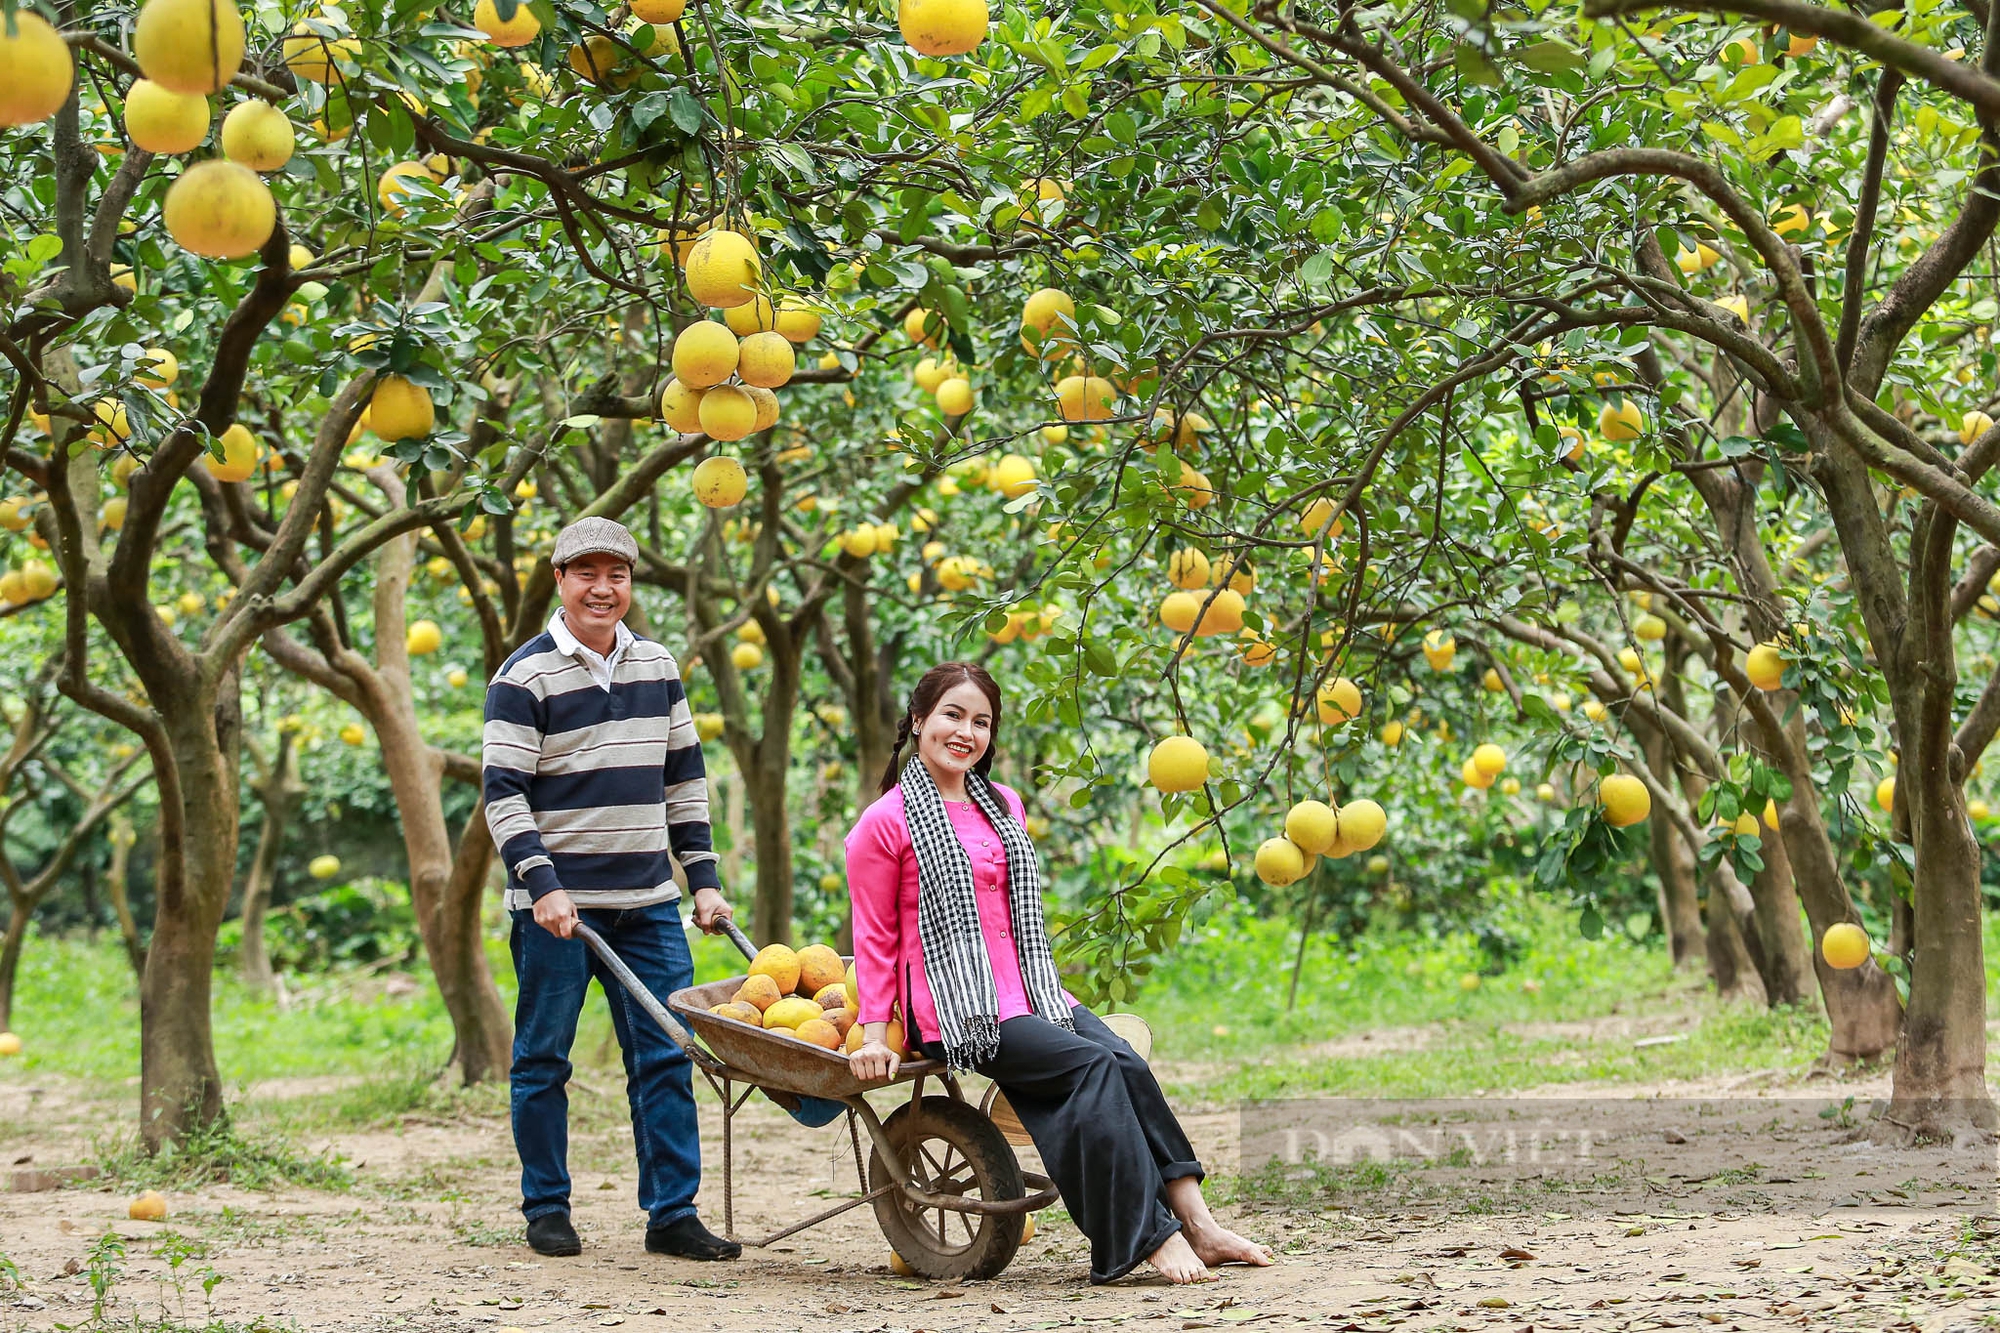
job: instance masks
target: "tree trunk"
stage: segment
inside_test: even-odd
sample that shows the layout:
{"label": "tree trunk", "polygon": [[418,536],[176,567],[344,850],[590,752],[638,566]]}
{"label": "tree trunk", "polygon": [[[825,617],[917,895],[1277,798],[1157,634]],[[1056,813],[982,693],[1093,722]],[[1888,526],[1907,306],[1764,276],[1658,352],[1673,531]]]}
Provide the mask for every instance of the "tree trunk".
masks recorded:
{"label": "tree trunk", "polygon": [[297,779],[295,752],[290,732],[280,731],[270,769],[257,789],[264,822],[245,883],[241,912],[242,935],[240,970],[245,982],[261,990],[270,990],[274,978],[264,938],[265,919],[274,886],[276,868],[293,808],[301,792]]}
{"label": "tree trunk", "polygon": [[1815,995],[1809,951],[1800,925],[1800,905],[1782,838],[1765,838],[1760,852],[1766,867],[1751,880],[1750,888],[1755,905],[1759,936],[1764,947],[1761,972],[1768,1002],[1772,1006],[1810,1003]]}
{"label": "tree trunk", "polygon": [[413,908],[433,974],[455,1030],[454,1062],[466,1084],[503,1074],[510,1067],[511,1022],[480,945],[479,911],[485,864],[479,843],[490,853],[491,839],[483,824],[483,805],[461,834],[461,849],[471,889],[458,878],[461,868],[449,836],[442,803],[443,757],[424,740],[416,707],[405,638],[403,611],[416,550],[415,536],[391,540],[378,554],[375,585],[376,665],[372,671],[351,671],[382,750],[382,759],[402,825]]}
{"label": "tree trunk", "polygon": [[114,819],[110,837],[112,853],[106,876],[106,888],[127,956],[136,978],[144,976],[146,950],[139,937],[137,923],[130,906],[129,891],[130,853],[136,841],[136,832],[122,815]]}
{"label": "tree trunk", "polygon": [[217,698],[206,708],[192,700],[158,701],[172,751],[173,781],[161,781],[162,800],[178,800],[179,826],[162,839],[155,920],[140,986],[141,1028],[141,1136],[150,1152],[218,1122],[223,1117],[222,1086],[213,1047],[211,1000],[216,934],[233,887],[239,834],[238,748],[240,743],[236,676],[233,670],[219,686]]}
{"label": "tree trunk", "polygon": [[1726,1002],[1741,1002],[1767,1008],[1768,1000],[1762,979],[1726,899],[1719,889],[1711,888],[1707,898],[1708,905],[1705,941],[1709,966],[1719,998]]}
{"label": "tree trunk", "polygon": [[19,962],[24,948],[25,937],[32,920],[32,912],[25,901],[13,900],[10,906],[10,914],[6,935],[0,941],[0,1031],[10,1030],[11,1026],[11,1014]]}
{"label": "tree trunk", "polygon": [[[1666,818],[1647,821],[1652,863],[1660,884],[1659,898],[1662,925],[1669,939],[1671,959],[1676,970],[1694,968],[1705,953],[1706,944],[1698,900],[1698,886],[1693,859],[1681,837]],[[1654,730],[1646,739],[1648,765],[1656,775],[1669,774],[1664,736]]]}
{"label": "tree trunk", "polygon": [[752,919],[753,940],[759,945],[791,942],[794,892],[790,811],[786,804],[787,763],[764,763],[744,775],[752,827],[756,872]]}

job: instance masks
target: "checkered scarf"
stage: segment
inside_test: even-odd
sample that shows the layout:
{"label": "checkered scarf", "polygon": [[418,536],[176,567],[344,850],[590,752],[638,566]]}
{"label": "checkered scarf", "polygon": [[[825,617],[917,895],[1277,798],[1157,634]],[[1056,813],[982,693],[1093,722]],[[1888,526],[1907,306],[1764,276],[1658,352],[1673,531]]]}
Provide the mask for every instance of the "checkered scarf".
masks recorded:
{"label": "checkered scarf", "polygon": [[[972,866],[933,779],[921,759],[913,756],[903,769],[899,783],[919,871],[918,924],[925,970],[935,1004],[947,1061],[952,1068],[970,1071],[997,1055],[999,1047],[998,999],[980,922]],[[1027,998],[1036,1015],[1072,1032],[1075,1025],[1064,998],[1048,939],[1041,901],[1037,858],[1027,833],[998,799],[986,777],[968,772],[966,790],[999,835],[1007,856],[1011,916]]]}

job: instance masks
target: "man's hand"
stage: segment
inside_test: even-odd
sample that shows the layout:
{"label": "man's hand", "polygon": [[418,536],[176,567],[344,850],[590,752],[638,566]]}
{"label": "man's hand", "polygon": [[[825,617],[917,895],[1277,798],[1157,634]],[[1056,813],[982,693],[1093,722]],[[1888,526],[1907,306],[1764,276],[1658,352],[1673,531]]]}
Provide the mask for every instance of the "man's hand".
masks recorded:
{"label": "man's hand", "polygon": [[715,934],[723,920],[733,920],[733,909],[725,902],[717,888],[703,887],[695,891],[693,900],[694,904],[693,920],[695,925],[705,933]]}
{"label": "man's hand", "polygon": [[535,922],[559,938],[567,940],[573,937],[580,918],[576,906],[565,890],[557,889],[534,901],[532,912]]}

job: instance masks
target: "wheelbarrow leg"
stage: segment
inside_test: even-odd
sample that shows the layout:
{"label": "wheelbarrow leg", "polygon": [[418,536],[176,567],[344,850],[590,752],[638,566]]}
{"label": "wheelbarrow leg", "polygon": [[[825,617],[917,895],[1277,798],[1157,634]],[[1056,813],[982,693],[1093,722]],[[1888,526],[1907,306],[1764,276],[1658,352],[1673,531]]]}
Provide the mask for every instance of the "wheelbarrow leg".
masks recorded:
{"label": "wheelbarrow leg", "polygon": [[736,1239],[733,1224],[733,1119],[734,1109],[730,1092],[730,1081],[724,1077],[722,1081],[723,1133],[724,1214],[724,1236],[732,1241]]}

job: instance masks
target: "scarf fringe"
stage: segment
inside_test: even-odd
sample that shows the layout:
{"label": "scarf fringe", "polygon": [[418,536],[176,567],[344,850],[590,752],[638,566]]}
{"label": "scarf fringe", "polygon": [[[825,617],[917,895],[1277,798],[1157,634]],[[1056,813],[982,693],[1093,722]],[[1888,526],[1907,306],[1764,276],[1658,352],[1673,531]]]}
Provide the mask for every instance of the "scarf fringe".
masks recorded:
{"label": "scarf fringe", "polygon": [[959,1030],[954,1041],[947,1041],[946,1053],[948,1066],[959,1072],[972,1073],[977,1071],[977,1067],[995,1058],[999,1054],[1000,1036],[997,1018],[990,1015],[969,1015],[955,1025]]}

